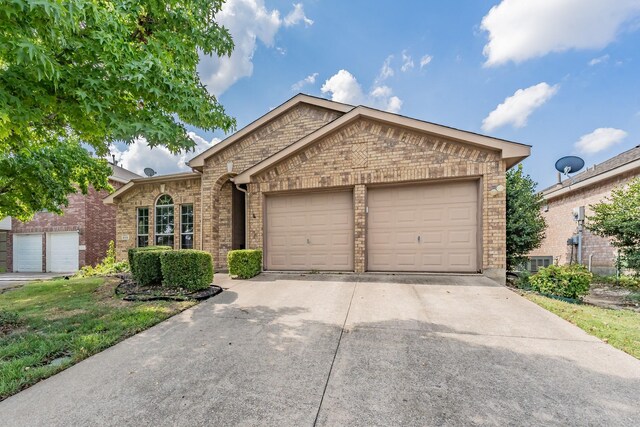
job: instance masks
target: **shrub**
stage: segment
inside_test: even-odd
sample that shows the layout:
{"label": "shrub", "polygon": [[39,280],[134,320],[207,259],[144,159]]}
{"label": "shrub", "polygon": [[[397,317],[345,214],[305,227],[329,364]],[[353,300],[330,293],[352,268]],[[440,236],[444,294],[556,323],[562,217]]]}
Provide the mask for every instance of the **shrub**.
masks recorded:
{"label": "shrub", "polygon": [[262,250],[258,249],[254,250],[237,250],[229,251],[227,257],[230,275],[243,279],[248,279],[260,274],[262,267]]}
{"label": "shrub", "polygon": [[172,252],[171,249],[159,249],[156,246],[154,250],[144,249],[146,250],[137,250],[133,252],[131,269],[133,278],[137,283],[140,286],[158,285],[162,283],[161,255],[168,252]]}
{"label": "shrub", "polygon": [[568,298],[576,299],[588,294],[591,281],[593,276],[584,266],[578,265],[563,266],[551,265],[549,267],[541,268],[538,273],[530,277],[529,281],[532,289],[538,292]]}
{"label": "shrub", "polygon": [[104,259],[94,267],[89,265],[81,268],[75,276],[80,278],[96,276],[101,276],[125,272],[129,271],[129,265],[126,261],[118,262],[116,260],[115,242],[110,240],[106,255]]}
{"label": "shrub", "polygon": [[174,288],[182,288],[192,291],[196,291],[208,288],[212,284],[214,274],[211,254],[207,252],[196,250],[180,250],[178,251],[169,251],[161,252],[160,260],[161,264],[162,282],[163,286]]}
{"label": "shrub", "polygon": [[613,275],[602,276],[600,275],[594,275],[593,280],[594,283],[599,283],[619,286],[633,290],[640,288],[640,279],[635,276],[620,274],[619,276]]}
{"label": "shrub", "polygon": [[145,247],[142,247],[130,248],[127,253],[128,257],[128,261],[132,271],[133,271],[133,263],[134,265],[133,258],[135,253],[139,251],[144,251],[167,250],[172,250],[173,248],[169,246],[149,246]]}

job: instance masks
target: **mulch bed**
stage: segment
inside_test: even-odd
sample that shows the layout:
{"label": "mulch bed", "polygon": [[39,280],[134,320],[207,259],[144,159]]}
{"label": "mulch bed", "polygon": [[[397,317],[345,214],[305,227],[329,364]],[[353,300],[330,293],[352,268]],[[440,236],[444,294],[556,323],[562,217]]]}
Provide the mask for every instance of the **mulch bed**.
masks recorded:
{"label": "mulch bed", "polygon": [[222,292],[222,288],[212,285],[207,289],[194,292],[181,288],[168,288],[161,286],[153,286],[141,287],[132,279],[130,275],[120,275],[121,281],[115,290],[116,294],[122,296],[124,301],[143,301],[164,300],[177,301],[200,300],[204,300],[214,296]]}

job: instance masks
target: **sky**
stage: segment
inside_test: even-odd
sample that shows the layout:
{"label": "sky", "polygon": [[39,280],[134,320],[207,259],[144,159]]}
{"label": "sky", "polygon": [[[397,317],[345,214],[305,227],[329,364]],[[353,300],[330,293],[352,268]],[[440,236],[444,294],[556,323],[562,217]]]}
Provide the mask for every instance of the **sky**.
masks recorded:
{"label": "sky", "polygon": [[[533,154],[524,162],[525,171],[543,188],[556,182],[555,161],[564,155],[579,155],[591,166],[640,144],[640,0],[462,0],[454,1],[310,0],[228,0],[216,19],[231,31],[236,47],[230,58],[202,57],[198,70],[209,91],[217,97],[240,129],[300,92],[356,105],[363,104],[402,115],[531,145]],[[163,174],[189,170],[183,163],[196,155],[192,152],[174,156],[161,147],[150,150],[142,140],[131,146],[115,145],[112,150],[123,166],[139,173],[148,166]],[[227,136],[221,132],[207,132],[189,127],[199,153]]]}

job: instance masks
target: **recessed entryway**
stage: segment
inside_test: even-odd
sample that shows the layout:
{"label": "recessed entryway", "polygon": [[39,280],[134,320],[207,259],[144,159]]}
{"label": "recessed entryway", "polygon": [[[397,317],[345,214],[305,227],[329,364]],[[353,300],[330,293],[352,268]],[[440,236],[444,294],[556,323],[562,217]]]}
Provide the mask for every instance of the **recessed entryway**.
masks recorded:
{"label": "recessed entryway", "polygon": [[352,191],[334,192],[300,193],[282,195],[270,195],[266,197],[266,214],[265,257],[267,270],[311,270],[334,271],[352,271],[354,264],[354,228],[353,195]]}
{"label": "recessed entryway", "polygon": [[473,181],[452,181],[429,184],[417,184],[389,187],[369,188],[367,194],[368,206],[367,229],[368,270],[373,271],[450,272],[478,272],[478,239],[479,235],[478,206],[478,180]]}

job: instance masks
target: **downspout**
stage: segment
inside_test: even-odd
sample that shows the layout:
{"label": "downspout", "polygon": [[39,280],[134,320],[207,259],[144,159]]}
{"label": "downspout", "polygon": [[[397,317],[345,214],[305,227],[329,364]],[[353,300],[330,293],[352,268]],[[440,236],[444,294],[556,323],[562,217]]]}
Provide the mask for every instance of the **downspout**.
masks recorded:
{"label": "downspout", "polygon": [[588,271],[591,272],[592,270],[592,259],[594,255],[594,253],[591,253],[589,256],[588,267]]}

